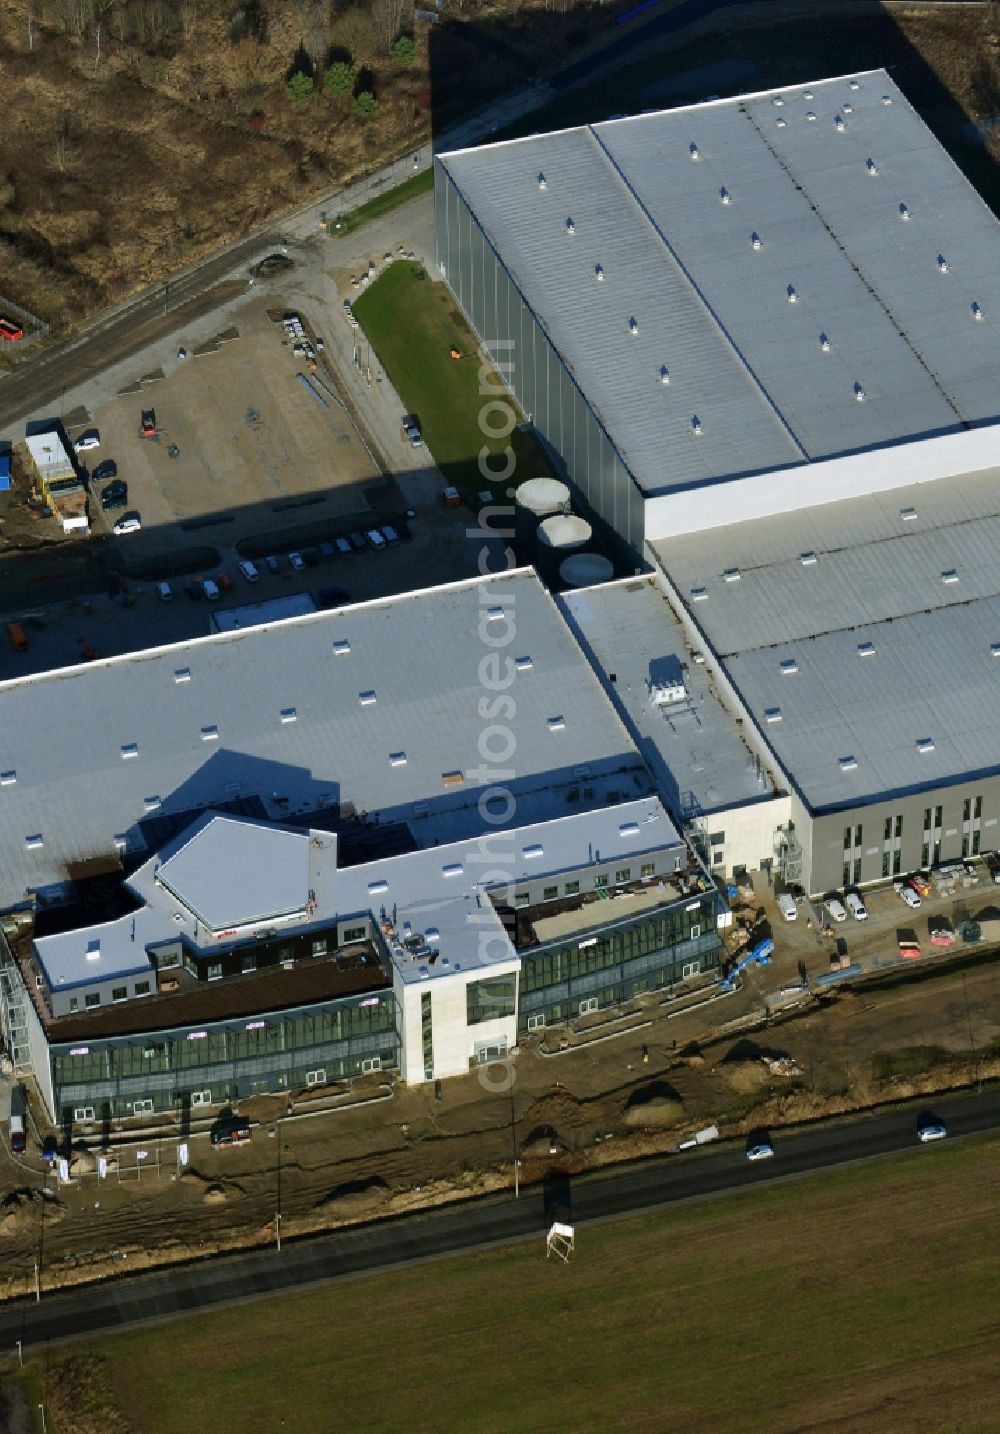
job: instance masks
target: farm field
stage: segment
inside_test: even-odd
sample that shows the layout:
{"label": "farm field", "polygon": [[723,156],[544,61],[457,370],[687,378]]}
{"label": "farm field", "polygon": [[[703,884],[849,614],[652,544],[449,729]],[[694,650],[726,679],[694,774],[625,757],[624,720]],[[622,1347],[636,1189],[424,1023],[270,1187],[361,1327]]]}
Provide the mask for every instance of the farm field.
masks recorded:
{"label": "farm field", "polygon": [[992,1137],[919,1149],[905,1156],[578,1231],[577,1251],[568,1267],[544,1260],[543,1240],[427,1265],[298,1297],[235,1306],[210,1317],[164,1325],[48,1355],[49,1429],[88,1434],[78,1409],[87,1392],[105,1427],[147,1434],[187,1434],[211,1406],[214,1434],[257,1431],[436,1430],[670,1429],[676,1433],[755,1434],[759,1431],[983,1431],[995,1429],[1000,1366],[994,1259],[983,1237],[1000,1219],[1000,1139]]}

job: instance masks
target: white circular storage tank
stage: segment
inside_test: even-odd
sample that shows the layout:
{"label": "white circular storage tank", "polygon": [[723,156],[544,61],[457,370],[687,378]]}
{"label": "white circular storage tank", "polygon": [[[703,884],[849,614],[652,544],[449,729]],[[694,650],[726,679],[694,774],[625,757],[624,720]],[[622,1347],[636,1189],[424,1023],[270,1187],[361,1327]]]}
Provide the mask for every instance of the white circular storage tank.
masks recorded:
{"label": "white circular storage tank", "polygon": [[559,570],[559,579],[562,586],[572,589],[584,588],[611,581],[614,575],[614,566],[610,559],[599,553],[587,552],[578,552],[565,559],[561,564]]}
{"label": "white circular storage tank", "polygon": [[557,581],[561,563],[572,555],[587,547],[592,539],[592,527],[584,518],[572,515],[556,515],[543,519],[538,528],[536,542],[536,565],[543,580],[550,586]]}
{"label": "white circular storage tank", "polygon": [[535,554],[536,532],[540,521],[550,516],[569,512],[571,500],[569,488],[559,480],[547,477],[537,477],[521,483],[515,492],[515,545],[519,558],[526,563],[532,561]]}

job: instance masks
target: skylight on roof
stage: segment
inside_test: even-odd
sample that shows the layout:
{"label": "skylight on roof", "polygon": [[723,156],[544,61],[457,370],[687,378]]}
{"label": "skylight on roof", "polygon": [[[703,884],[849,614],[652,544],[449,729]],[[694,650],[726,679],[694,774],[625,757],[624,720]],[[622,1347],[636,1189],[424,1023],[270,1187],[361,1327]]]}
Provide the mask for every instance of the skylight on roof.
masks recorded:
{"label": "skylight on roof", "polygon": [[564,730],[566,725],[564,716],[560,714],[552,717],[548,718],[548,726],[549,730],[554,732]]}
{"label": "skylight on roof", "polygon": [[25,841],[25,847],[30,850],[42,848],[43,844],[43,836],[40,832],[26,836]]}
{"label": "skylight on roof", "polygon": [[524,859],[528,860],[540,858],[543,854],[543,846],[539,844],[535,844],[524,847],[522,855]]}
{"label": "skylight on roof", "polygon": [[151,795],[144,798],[143,804],[146,811],[152,811],[158,809],[161,805],[161,799],[159,795]]}
{"label": "skylight on roof", "polygon": [[369,894],[380,894],[388,891],[388,882],[384,879],[378,879],[368,883],[368,888]]}
{"label": "skylight on roof", "polygon": [[640,829],[638,822],[626,822],[619,825],[619,832],[622,837],[639,835]]}
{"label": "skylight on roof", "polygon": [[875,655],[875,646],[873,642],[869,641],[865,641],[858,644],[857,649],[859,657],[869,657]]}
{"label": "skylight on roof", "polygon": [[811,550],[805,552],[800,555],[800,565],[807,566],[815,565],[818,561],[816,552]]}
{"label": "skylight on roof", "polygon": [[526,655],[515,659],[515,666],[518,671],[532,670],[533,662],[530,655]]}
{"label": "skylight on roof", "polygon": [[852,755],[840,757],[839,762],[841,772],[849,772],[857,769],[858,765],[856,758]]}
{"label": "skylight on roof", "polygon": [[918,515],[917,509],[914,507],[905,507],[900,510],[900,519],[905,522],[917,520]]}
{"label": "skylight on roof", "polygon": [[923,754],[933,752],[935,748],[935,744],[932,738],[928,737],[924,737],[917,740],[916,745],[917,751]]}
{"label": "skylight on roof", "polygon": [[959,576],[956,569],[949,569],[942,572],[941,577],[944,584],[955,584],[959,582]]}
{"label": "skylight on roof", "polygon": [[391,767],[400,767],[406,765],[407,759],[405,752],[401,751],[389,754],[389,762]]}
{"label": "skylight on roof", "polygon": [[122,744],[120,751],[122,760],[126,760],[138,757],[139,753],[138,743]]}
{"label": "skylight on roof", "polygon": [[779,723],[782,719],[782,712],[780,707],[766,708],[764,713],[766,722],[771,723]]}
{"label": "skylight on roof", "polygon": [[442,868],[442,875],[449,878],[462,875],[464,870],[462,863],[447,863]]}
{"label": "skylight on roof", "polygon": [[297,710],[293,707],[281,709],[280,716],[280,722],[283,724],[293,723],[297,721]]}
{"label": "skylight on roof", "polygon": [[352,647],[348,639],[338,639],[333,642],[332,649],[334,655],[346,655],[350,653]]}
{"label": "skylight on roof", "polygon": [[375,690],[367,690],[360,693],[358,697],[359,704],[363,706],[374,705],[378,699]]}
{"label": "skylight on roof", "polygon": [[201,728],[201,738],[204,742],[218,740],[219,734],[217,725],[208,725]]}
{"label": "skylight on roof", "polygon": [[780,670],[783,675],[793,675],[799,672],[798,660],[794,658],[789,658],[780,661]]}
{"label": "skylight on roof", "polygon": [[7,786],[16,784],[16,770],[9,770],[4,772],[0,772],[0,786]]}
{"label": "skylight on roof", "polygon": [[738,567],[734,567],[725,570],[724,575],[724,580],[728,583],[732,583],[740,581],[742,576],[741,571]]}
{"label": "skylight on roof", "polygon": [[186,683],[191,681],[191,671],[189,667],[184,667],[174,670],[174,680],[176,684]]}

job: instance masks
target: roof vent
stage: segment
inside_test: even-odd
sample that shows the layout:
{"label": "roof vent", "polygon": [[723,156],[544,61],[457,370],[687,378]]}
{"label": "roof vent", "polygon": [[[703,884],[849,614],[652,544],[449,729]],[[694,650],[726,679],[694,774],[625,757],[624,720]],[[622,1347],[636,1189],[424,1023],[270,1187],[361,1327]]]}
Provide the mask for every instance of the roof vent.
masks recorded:
{"label": "roof vent", "polygon": [[982,321],[984,318],[984,313],[978,302],[973,302],[971,306],[971,313],[976,321]]}
{"label": "roof vent", "polygon": [[900,510],[900,518],[904,521],[913,521],[917,519],[918,513],[915,507],[906,507]]}
{"label": "roof vent", "polygon": [[893,105],[893,100],[891,96],[887,94],[883,95],[881,101],[882,105],[887,107]]}
{"label": "roof vent", "polygon": [[859,82],[855,79],[851,79],[849,82],[849,88],[853,91],[858,91],[860,88]]}
{"label": "roof vent", "polygon": [[499,621],[504,618],[504,609],[502,605],[494,605],[486,608],[486,617],[489,622]]}
{"label": "roof vent", "polygon": [[358,696],[359,704],[363,706],[374,705],[377,700],[377,693],[373,690],[368,690],[361,692]]}
{"label": "roof vent", "polygon": [[785,103],[783,98],[780,96],[775,96],[773,99],[773,103],[775,107],[782,107]]}
{"label": "roof vent", "polygon": [[176,684],[191,682],[191,672],[190,668],[185,667],[174,670],[174,680]]}
{"label": "roof vent", "polygon": [[351,647],[349,640],[343,639],[333,641],[332,648],[334,655],[346,655],[350,653]]}
{"label": "roof vent", "polygon": [[824,332],[820,333],[819,340],[821,351],[826,352],[830,352],[831,344],[828,335]]}
{"label": "roof vent", "polygon": [[995,658],[1000,658],[1000,642],[991,643],[991,655]]}
{"label": "roof vent", "polygon": [[522,857],[526,860],[539,859],[543,854],[544,850],[542,845],[538,844],[534,844],[525,847],[522,853]]}
{"label": "roof vent", "polygon": [[661,365],[660,372],[660,382],[664,385],[669,385],[670,381],[669,371],[666,365]]}
{"label": "roof vent", "polygon": [[793,675],[799,672],[798,661],[794,658],[785,659],[780,662],[780,670],[783,675]]}
{"label": "roof vent", "polygon": [[814,99],[814,95],[812,91],[807,90],[803,92],[803,98],[807,101],[811,101]]}
{"label": "roof vent", "polygon": [[703,431],[701,422],[698,416],[694,415],[691,420],[693,433],[699,436],[701,435]]}
{"label": "roof vent", "polygon": [[138,743],[128,743],[121,746],[120,751],[122,760],[126,760],[138,757],[139,753]]}
{"label": "roof vent", "polygon": [[567,217],[565,224],[566,233],[571,235],[575,233],[576,227],[572,217]]}
{"label": "roof vent", "polygon": [[781,722],[782,718],[782,713],[780,707],[765,708],[765,721],[770,724]]}
{"label": "roof vent", "polygon": [[389,754],[390,767],[400,767],[406,765],[407,760],[405,752],[401,751]]}
{"label": "roof vent", "polygon": [[629,331],[632,336],[637,336],[639,332],[639,328],[637,320],[634,316],[629,318],[628,325]]}
{"label": "roof vent", "polygon": [[733,200],[729,190],[724,185],[720,190],[720,197],[721,203],[725,206],[729,206]]}
{"label": "roof vent", "polygon": [[43,835],[40,833],[25,836],[25,847],[30,850],[43,848]]}
{"label": "roof vent", "polygon": [[865,401],[866,395],[864,390],[860,382],[855,382],[853,391],[856,401],[860,403]]}
{"label": "roof vent", "polygon": [[843,112],[848,115],[853,114],[853,106],[849,103],[845,103],[842,107]]}
{"label": "roof vent", "polygon": [[639,835],[640,827],[638,822],[631,821],[622,823],[619,825],[619,832],[622,837]]}
{"label": "roof vent", "polygon": [[841,114],[836,115],[834,120],[835,128],[838,132],[845,132],[846,124]]}
{"label": "roof vent", "polygon": [[442,875],[449,878],[462,875],[464,870],[462,862],[445,864],[442,868]]}
{"label": "roof vent", "polygon": [[916,745],[917,751],[923,754],[933,752],[935,748],[935,744],[932,738],[928,737],[924,737],[917,740]]}
{"label": "roof vent", "polygon": [[9,770],[0,773],[0,786],[7,786],[16,784],[16,770]]}
{"label": "roof vent", "polygon": [[708,596],[708,590],[704,587],[696,587],[691,590],[691,600],[697,602],[707,600]]}
{"label": "roof vent", "polygon": [[156,810],[161,806],[161,799],[159,795],[151,795],[144,798],[143,806],[146,812]]}
{"label": "roof vent", "polygon": [[100,959],[101,951],[101,943],[99,938],[88,940],[86,951],[86,959],[89,961],[95,961]]}
{"label": "roof vent", "polygon": [[738,567],[735,567],[724,570],[724,579],[727,583],[731,583],[740,581],[742,576],[741,571]]}
{"label": "roof vent", "polygon": [[779,117],[776,121],[776,126],[780,128],[786,127],[786,122],[783,117]]}
{"label": "roof vent", "polygon": [[939,254],[937,257],[937,265],[940,272],[945,273],[949,272],[949,264],[943,255]]}
{"label": "roof vent", "polygon": [[689,151],[692,161],[697,161],[700,159],[700,155],[698,147],[696,143],[692,142],[689,146]]}
{"label": "roof vent", "polygon": [[951,569],[941,572],[942,581],[946,584],[955,584],[959,582],[959,575],[955,569]]}
{"label": "roof vent", "polygon": [[800,554],[800,563],[805,566],[815,565],[818,561],[817,554],[813,550],[809,550]]}
{"label": "roof vent", "polygon": [[537,176],[537,186],[540,191],[543,191],[547,189],[547,183],[546,178],[543,172],[539,172]]}
{"label": "roof vent", "polygon": [[762,241],[760,235],[755,231],[753,231],[750,237],[751,245],[754,250],[760,250],[762,247]]}
{"label": "roof vent", "polygon": [[384,879],[376,879],[368,883],[368,890],[369,894],[380,894],[388,891],[388,882]]}
{"label": "roof vent", "polygon": [[879,171],[877,164],[871,157],[866,160],[866,168],[869,174],[874,177],[878,175]]}
{"label": "roof vent", "polygon": [[595,275],[598,282],[603,282],[605,278],[605,274],[603,266],[601,263],[597,263],[595,267]]}
{"label": "roof vent", "polygon": [[452,788],[464,784],[464,773],[460,768],[442,773],[442,785],[447,788]]}
{"label": "roof vent", "polygon": [[283,724],[289,724],[297,721],[297,713],[296,708],[292,707],[280,710],[280,722]]}
{"label": "roof vent", "polygon": [[547,722],[549,730],[554,732],[564,730],[566,725],[564,716],[562,714],[547,718]]}
{"label": "roof vent", "polygon": [[515,659],[515,666],[518,671],[532,670],[533,665],[533,661],[529,654]]}
{"label": "roof vent", "polygon": [[857,769],[858,764],[856,759],[852,754],[839,758],[839,764],[841,772],[849,772]]}
{"label": "roof vent", "polygon": [[869,641],[865,641],[858,644],[857,648],[857,652],[860,657],[869,657],[875,655],[875,646],[873,642]]}
{"label": "roof vent", "polygon": [[798,296],[794,285],[790,284],[787,287],[786,292],[789,303],[793,304],[798,301]]}
{"label": "roof vent", "polygon": [[814,111],[808,111],[806,117],[808,122],[815,122],[817,117]]}
{"label": "roof vent", "polygon": [[211,741],[218,740],[219,734],[217,725],[208,725],[201,728],[201,740],[206,742]]}
{"label": "roof vent", "polygon": [[911,214],[907,205],[905,202],[901,202],[899,206],[899,215],[901,220],[905,222],[909,221],[911,217]]}

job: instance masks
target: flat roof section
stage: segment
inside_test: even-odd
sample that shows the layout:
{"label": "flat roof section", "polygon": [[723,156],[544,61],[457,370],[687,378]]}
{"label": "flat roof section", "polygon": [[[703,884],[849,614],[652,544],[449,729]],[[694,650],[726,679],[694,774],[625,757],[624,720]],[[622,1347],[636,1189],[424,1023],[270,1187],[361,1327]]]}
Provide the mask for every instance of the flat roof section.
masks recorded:
{"label": "flat roof section", "polygon": [[1000,225],[885,72],[878,70],[457,152],[438,158],[584,392],[644,493],[655,494],[994,422],[1000,409]]}
{"label": "flat roof section", "polygon": [[171,892],[213,932],[306,911],[309,870],[309,833],[253,824],[216,816],[185,840],[178,850],[160,864],[155,878]]}
{"label": "flat roof section", "polygon": [[994,715],[1000,665],[1000,469],[880,493],[657,543],[652,550],[781,763],[813,811],[845,807],[979,777],[1000,771],[1000,728]]}
{"label": "flat roof section", "polygon": [[[733,718],[717,697],[706,668],[694,662],[683,629],[655,574],[561,595],[558,600],[583,645],[619,700],[670,807],[685,819],[767,799],[777,794],[767,771],[756,761]],[[649,683],[674,679],[684,683],[684,699],[659,705],[653,703]]]}

